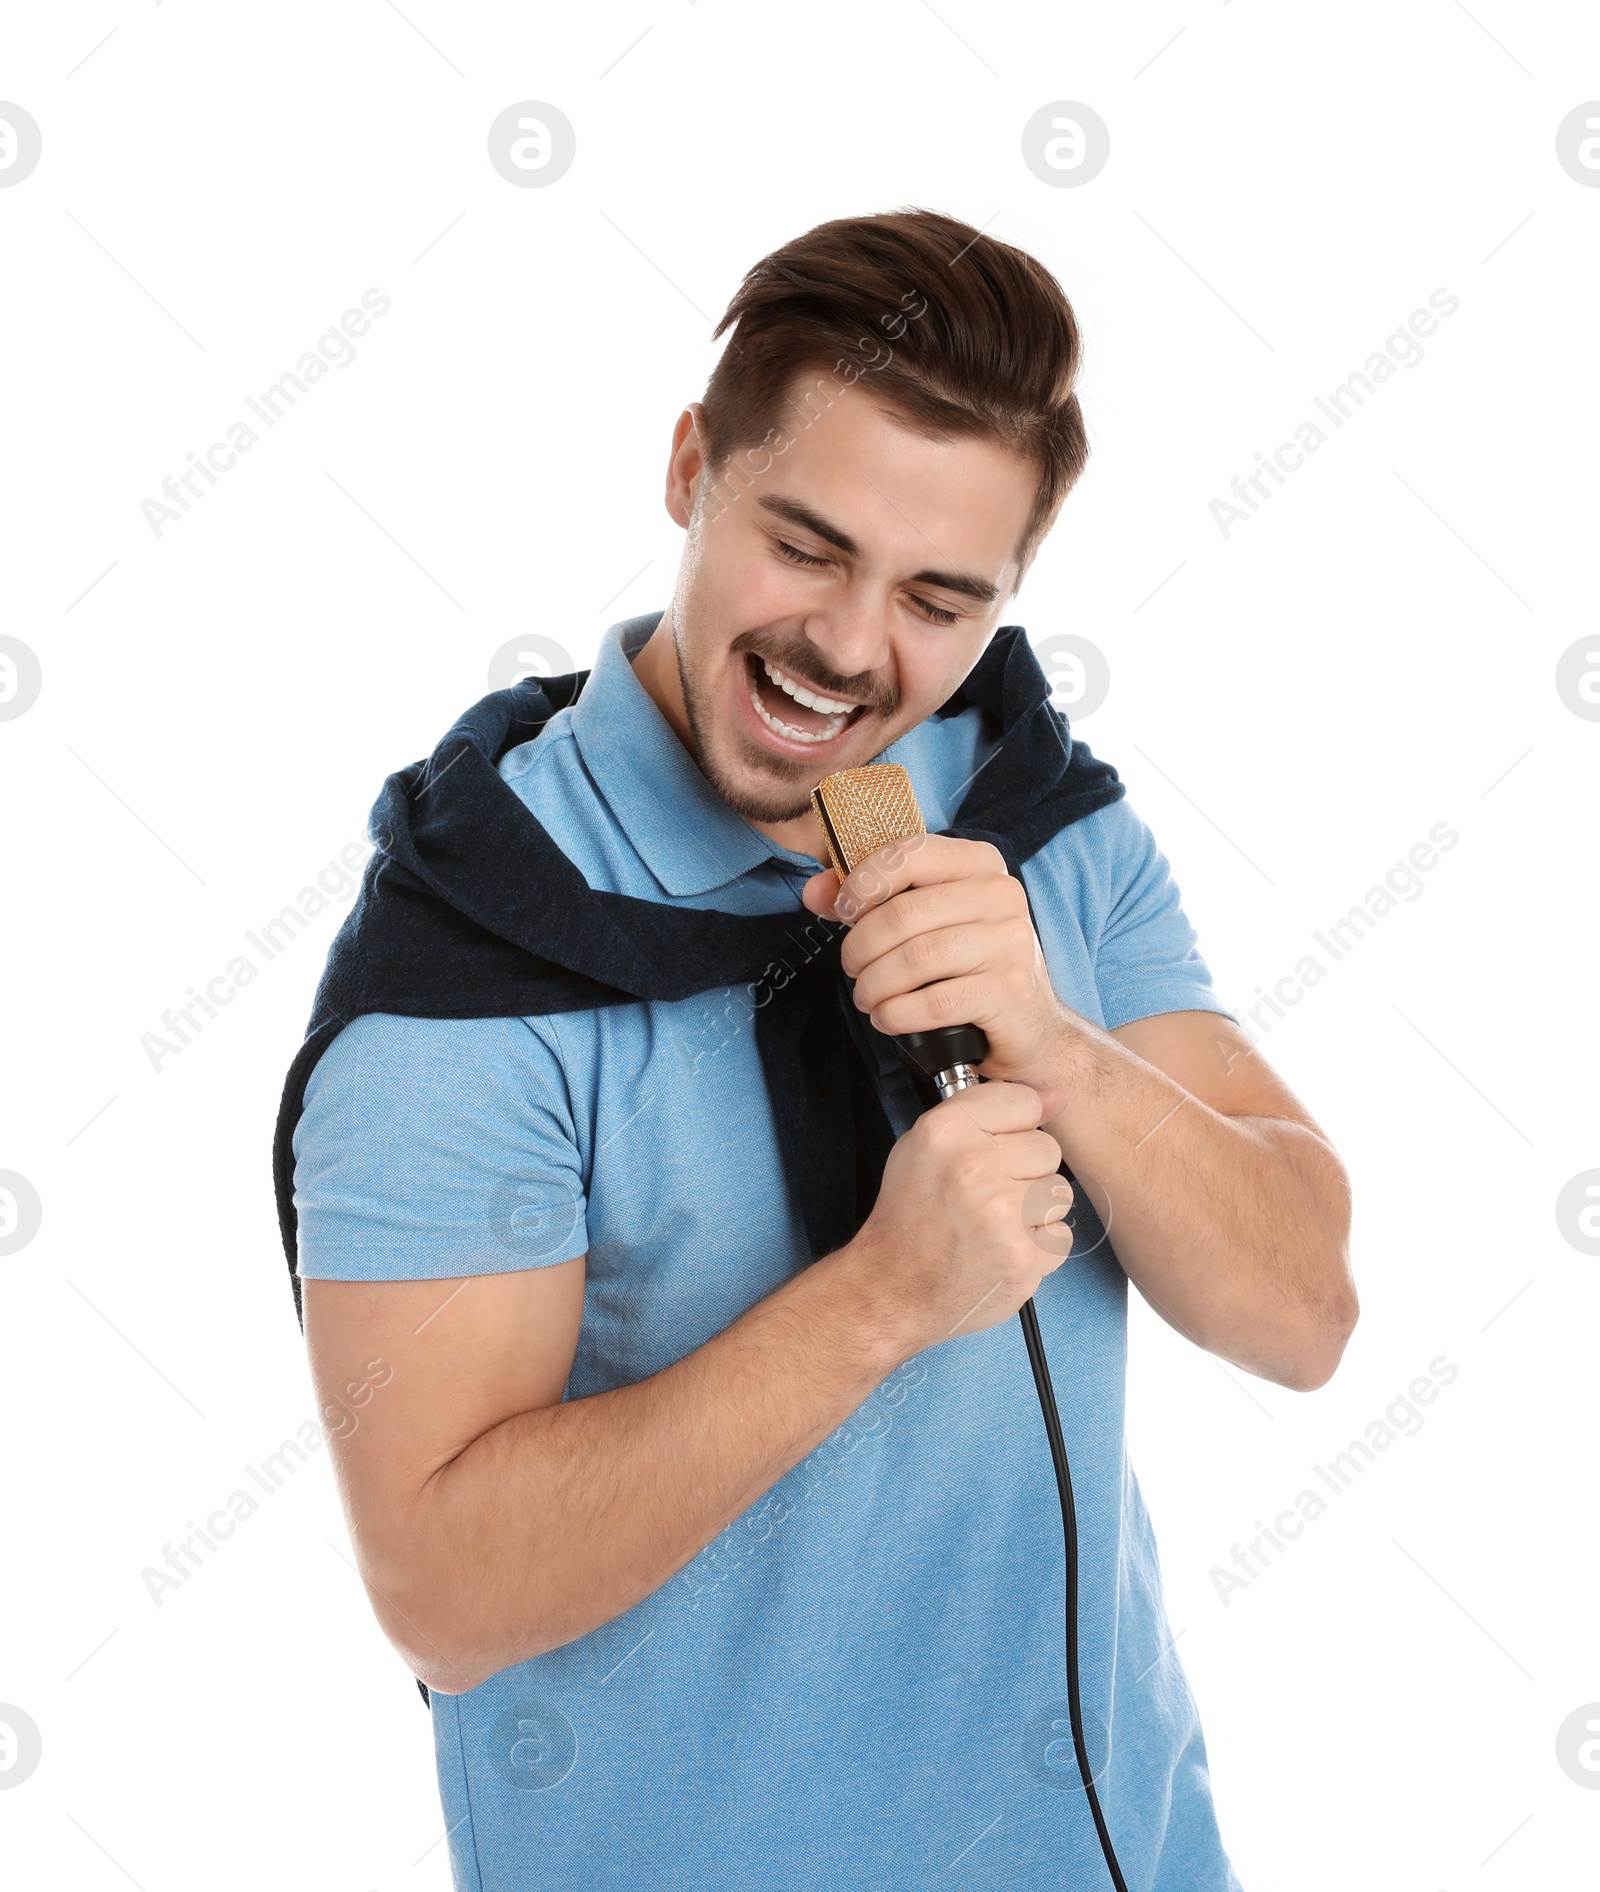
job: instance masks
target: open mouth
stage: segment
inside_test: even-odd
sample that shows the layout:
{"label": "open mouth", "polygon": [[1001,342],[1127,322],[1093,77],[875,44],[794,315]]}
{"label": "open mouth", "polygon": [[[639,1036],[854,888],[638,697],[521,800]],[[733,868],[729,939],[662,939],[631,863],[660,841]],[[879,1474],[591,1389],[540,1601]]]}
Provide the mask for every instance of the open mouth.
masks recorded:
{"label": "open mouth", "polygon": [[868,705],[848,703],[815,691],[754,653],[745,653],[747,691],[755,715],[771,733],[785,742],[818,747],[835,741],[867,713]]}

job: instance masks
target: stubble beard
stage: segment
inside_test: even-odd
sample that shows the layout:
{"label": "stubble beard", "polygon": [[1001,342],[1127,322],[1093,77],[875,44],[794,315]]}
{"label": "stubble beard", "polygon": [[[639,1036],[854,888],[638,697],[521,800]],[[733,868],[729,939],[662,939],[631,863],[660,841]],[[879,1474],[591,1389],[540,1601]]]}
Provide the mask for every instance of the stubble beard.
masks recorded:
{"label": "stubble beard", "polygon": [[[782,757],[762,749],[736,728],[729,731],[727,741],[739,758],[771,779],[766,793],[750,784],[747,776],[736,781],[722,762],[718,744],[721,734],[715,714],[699,690],[684,660],[684,637],[675,634],[674,645],[686,715],[701,772],[727,805],[746,820],[772,823],[794,820],[812,810],[806,765],[802,760]],[[741,650],[732,654],[742,673],[745,669],[745,653]],[[746,687],[742,674],[739,685]]]}

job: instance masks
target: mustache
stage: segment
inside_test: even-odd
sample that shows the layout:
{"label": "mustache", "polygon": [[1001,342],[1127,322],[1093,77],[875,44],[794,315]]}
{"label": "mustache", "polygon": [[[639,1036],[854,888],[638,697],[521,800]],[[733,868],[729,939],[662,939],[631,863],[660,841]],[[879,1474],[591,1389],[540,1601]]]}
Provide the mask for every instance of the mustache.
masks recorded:
{"label": "mustache", "polygon": [[898,707],[898,693],[882,689],[870,675],[846,677],[818,665],[809,648],[793,656],[778,648],[768,648],[747,633],[734,640],[731,649],[734,654],[750,654],[770,662],[799,684],[822,696],[863,704],[889,717]]}

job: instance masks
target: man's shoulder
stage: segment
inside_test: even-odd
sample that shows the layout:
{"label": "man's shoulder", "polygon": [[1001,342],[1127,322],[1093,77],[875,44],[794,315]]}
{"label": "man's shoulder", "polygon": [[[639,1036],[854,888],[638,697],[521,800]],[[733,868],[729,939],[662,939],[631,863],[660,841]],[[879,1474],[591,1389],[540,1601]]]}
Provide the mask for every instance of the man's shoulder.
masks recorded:
{"label": "man's shoulder", "polygon": [[348,1021],[327,1046],[307,1080],[306,1097],[308,1109],[324,1091],[385,1101],[385,1108],[401,1107],[423,1116],[470,1094],[482,1098],[485,1085],[503,1088],[509,1098],[524,1094],[530,1076],[561,1070],[564,1062],[562,1043],[551,1015],[453,1018],[368,1011]]}
{"label": "man's shoulder", "polygon": [[1036,912],[1070,913],[1087,937],[1093,938],[1136,886],[1154,871],[1164,872],[1166,864],[1151,831],[1125,795],[1062,827],[1023,863],[1023,877]]}

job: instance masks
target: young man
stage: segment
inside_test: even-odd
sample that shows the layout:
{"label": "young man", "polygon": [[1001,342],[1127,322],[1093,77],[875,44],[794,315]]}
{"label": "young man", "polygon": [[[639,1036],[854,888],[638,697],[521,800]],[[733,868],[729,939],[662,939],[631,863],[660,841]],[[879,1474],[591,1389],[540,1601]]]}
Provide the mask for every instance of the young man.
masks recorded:
{"label": "young man", "polygon": [[[455,1883],[482,1892],[528,1886],[1093,1888],[1108,1882],[1065,1728],[1062,1521],[1017,1310],[1035,1292],[1078,1498],[1084,1711],[1099,1797],[1129,1885],[1154,1892],[1236,1888],[1215,1824],[1200,1724],[1166,1624],[1153,1537],[1123,1447],[1126,1281],[1196,1345],[1290,1388],[1321,1386],[1353,1327],[1346,1178],[1332,1147],[1217,1000],[1162,854],[1116,785],[1007,870],[1004,847],[944,830],[1016,731],[975,702],[940,716],[975,670],[1085,458],[1073,311],[1038,262],[946,217],[910,211],[824,224],[762,261],[718,327],[734,331],[705,394],[676,423],[665,494],[687,544],[668,609],[612,627],[581,690],[527,739],[491,745],[488,783],[601,893],[677,910],[829,921],[867,1040],[965,1021],[987,1033],[986,1083],[927,1110],[884,1093],[895,1142],[851,1239],[815,1254],[763,1062],[754,996],[728,989],[494,1016],[455,1000],[346,1007],[311,1071],[293,1141],[299,1279],[318,1389],[376,1385],[334,1447],[359,1564],[381,1626],[429,1691]],[[824,774],[881,759],[907,767],[930,834],[836,879],[808,795]],[[539,907],[509,855],[478,861],[470,924]],[[1098,1213],[1069,1256],[1062,1154]],[[451,778],[433,767],[410,790],[423,824]],[[1036,663],[1016,632],[1006,677]]]}

